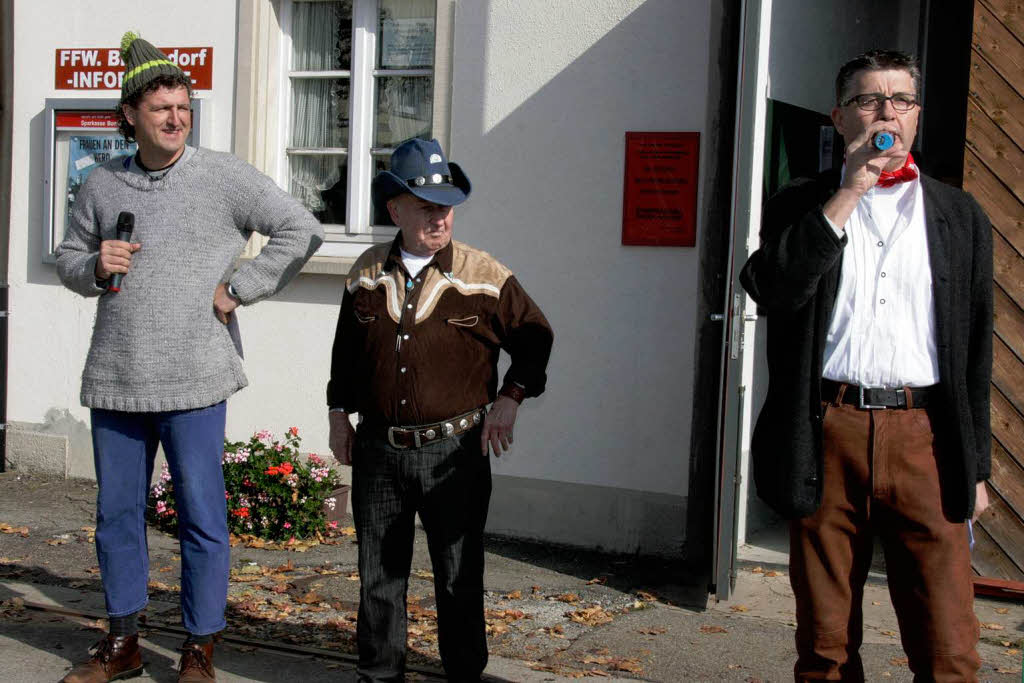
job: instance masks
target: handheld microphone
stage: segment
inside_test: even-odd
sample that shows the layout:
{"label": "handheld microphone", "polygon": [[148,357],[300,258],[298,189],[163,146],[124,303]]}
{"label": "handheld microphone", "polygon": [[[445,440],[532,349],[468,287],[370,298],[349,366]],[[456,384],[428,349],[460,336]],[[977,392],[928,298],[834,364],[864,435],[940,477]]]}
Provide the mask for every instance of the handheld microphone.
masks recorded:
{"label": "handheld microphone", "polygon": [[882,131],[875,135],[872,141],[873,146],[880,151],[884,151],[892,147],[894,143],[894,138],[892,134],[887,131]]}
{"label": "handheld microphone", "polygon": [[[134,227],[135,217],[133,212],[123,211],[118,215],[117,226],[117,240],[126,242],[130,242]],[[115,293],[119,292],[124,273],[114,273],[108,288],[109,292]]]}

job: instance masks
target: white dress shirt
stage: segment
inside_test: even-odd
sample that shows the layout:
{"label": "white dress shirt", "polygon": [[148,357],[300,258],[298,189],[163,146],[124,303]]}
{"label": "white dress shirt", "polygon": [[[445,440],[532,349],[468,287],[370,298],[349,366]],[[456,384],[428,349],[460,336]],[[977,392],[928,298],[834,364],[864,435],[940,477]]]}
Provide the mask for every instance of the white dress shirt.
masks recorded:
{"label": "white dress shirt", "polygon": [[[825,344],[823,374],[825,378],[867,387],[923,387],[939,382],[932,280],[925,224],[925,210],[920,178],[884,188],[876,186],[864,195],[844,227],[848,240],[844,250],[838,293]],[[844,231],[826,218],[840,237]]]}

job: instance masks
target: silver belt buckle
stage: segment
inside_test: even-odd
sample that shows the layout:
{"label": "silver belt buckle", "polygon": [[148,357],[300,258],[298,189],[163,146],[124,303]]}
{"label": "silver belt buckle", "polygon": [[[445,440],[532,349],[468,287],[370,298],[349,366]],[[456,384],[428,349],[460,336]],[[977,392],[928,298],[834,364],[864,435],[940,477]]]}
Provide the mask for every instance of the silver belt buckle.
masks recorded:
{"label": "silver belt buckle", "polygon": [[869,410],[880,409],[884,410],[888,408],[888,406],[882,405],[873,405],[865,403],[865,390],[866,388],[862,386],[858,386],[859,396],[859,408],[862,409]]}
{"label": "silver belt buckle", "polygon": [[408,446],[396,443],[394,439],[394,434],[396,430],[407,431],[412,431],[414,439],[414,445],[416,449],[422,446],[419,429],[413,429],[411,430],[393,426],[388,428],[387,433],[387,438],[390,445],[395,448],[400,449],[407,449]]}

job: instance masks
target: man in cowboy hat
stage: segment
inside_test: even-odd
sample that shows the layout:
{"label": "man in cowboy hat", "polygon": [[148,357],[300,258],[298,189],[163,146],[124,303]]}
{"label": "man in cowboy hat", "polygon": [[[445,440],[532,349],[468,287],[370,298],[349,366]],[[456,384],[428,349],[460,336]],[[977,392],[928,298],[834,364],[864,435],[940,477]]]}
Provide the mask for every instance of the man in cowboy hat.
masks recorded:
{"label": "man in cowboy hat", "polygon": [[[137,617],[147,603],[148,558],[144,514],[157,446],[162,444],[173,479],[181,549],[182,619],[188,632],[179,667],[179,682],[214,681],[213,636],[224,628],[230,553],[221,462],[227,398],[246,385],[233,310],[273,295],[291,279],[322,242],[322,230],[311,214],[267,177],[232,155],[186,145],[191,123],[191,80],[151,44],[129,32],[121,42],[126,69],[119,111],[121,133],[138,143],[138,154],[113,160],[93,170],[75,202],[68,231],[57,251],[57,270],[65,286],[86,297],[99,297],[92,339],[82,378],[81,400],[90,409],[94,458],[98,482],[96,547],[111,629],[91,659],[72,668],[64,683],[100,683],[141,673]],[[270,237],[260,256],[235,270],[234,262],[254,230]],[[125,214],[134,215],[134,231],[127,242],[116,236]]]}
{"label": "man in cowboy hat", "polygon": [[[353,465],[353,510],[359,546],[360,600],[357,631],[360,681],[403,681],[406,635],[405,595],[413,550],[414,516],[418,513],[426,531],[435,580],[440,654],[450,681],[478,681],[487,661],[483,599],[483,535],[491,487],[488,447],[498,456],[511,447],[518,404],[543,392],[553,335],[546,318],[509,270],[488,254],[452,240],[453,207],[467,200],[471,183],[458,165],[448,162],[437,140],[412,139],[401,144],[392,154],[390,168],[373,179],[373,197],[379,211],[386,211],[401,231],[392,243],[371,247],[354,264],[347,279],[333,347],[331,377],[327,389],[331,449],[340,463]],[[500,348],[511,354],[511,365],[499,390],[497,367]],[[348,417],[355,412],[361,417],[357,433]]]}

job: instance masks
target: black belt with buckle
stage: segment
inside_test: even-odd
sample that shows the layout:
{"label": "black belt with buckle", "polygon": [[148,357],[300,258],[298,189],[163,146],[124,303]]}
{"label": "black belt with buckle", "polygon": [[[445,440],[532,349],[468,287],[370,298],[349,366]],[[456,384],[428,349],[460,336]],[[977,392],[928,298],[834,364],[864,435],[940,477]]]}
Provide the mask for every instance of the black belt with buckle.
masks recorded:
{"label": "black belt with buckle", "polygon": [[391,446],[399,449],[416,448],[465,433],[483,422],[485,414],[484,409],[480,408],[443,421],[430,424],[411,426],[388,426],[373,422],[366,422],[359,426],[386,439]]}
{"label": "black belt with buckle", "polygon": [[[864,387],[835,381],[823,378],[821,384],[822,400],[834,403],[842,393],[842,403],[857,406],[861,409],[869,410],[874,409],[892,409],[927,408],[937,390],[937,385],[926,387],[893,389]],[[912,402],[908,403],[907,392]]]}

